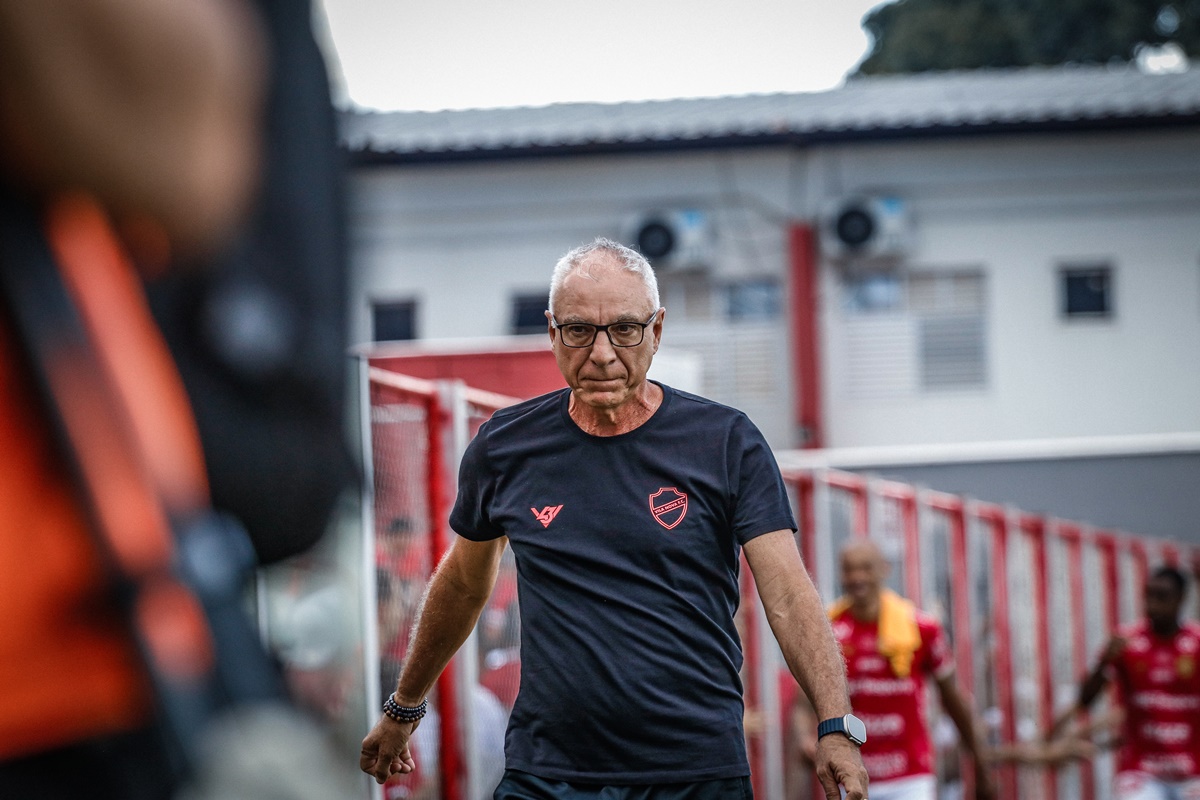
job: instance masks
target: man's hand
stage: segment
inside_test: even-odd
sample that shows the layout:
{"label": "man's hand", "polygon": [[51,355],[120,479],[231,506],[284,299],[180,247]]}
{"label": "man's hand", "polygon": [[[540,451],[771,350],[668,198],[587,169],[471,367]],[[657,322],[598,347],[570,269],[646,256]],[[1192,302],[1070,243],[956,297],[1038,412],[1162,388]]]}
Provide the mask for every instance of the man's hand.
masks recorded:
{"label": "man's hand", "polygon": [[360,758],[360,770],[374,777],[379,784],[385,783],[391,775],[411,773],[416,767],[410,746],[410,740],[420,721],[409,723],[399,722],[383,715],[363,741]]}
{"label": "man's hand", "polygon": [[816,774],[828,800],[839,800],[842,796],[839,790],[839,785],[845,789],[845,800],[866,800],[867,794],[868,777],[857,746],[841,734],[830,734],[818,739],[815,756]]}

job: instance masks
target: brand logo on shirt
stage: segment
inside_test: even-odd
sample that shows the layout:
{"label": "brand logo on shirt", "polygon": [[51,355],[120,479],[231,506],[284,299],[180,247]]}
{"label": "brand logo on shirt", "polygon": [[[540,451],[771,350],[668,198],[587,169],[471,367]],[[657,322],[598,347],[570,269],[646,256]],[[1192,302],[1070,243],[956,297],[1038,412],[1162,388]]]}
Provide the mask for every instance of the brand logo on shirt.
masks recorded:
{"label": "brand logo on shirt", "polygon": [[680,492],[674,487],[664,487],[649,496],[649,503],[651,512],[655,519],[666,529],[673,529],[682,521],[687,511],[688,499],[686,494]]}
{"label": "brand logo on shirt", "polygon": [[546,506],[540,512],[535,508],[531,508],[531,510],[537,520],[542,523],[543,527],[548,528],[550,524],[562,508],[562,504],[555,506]]}

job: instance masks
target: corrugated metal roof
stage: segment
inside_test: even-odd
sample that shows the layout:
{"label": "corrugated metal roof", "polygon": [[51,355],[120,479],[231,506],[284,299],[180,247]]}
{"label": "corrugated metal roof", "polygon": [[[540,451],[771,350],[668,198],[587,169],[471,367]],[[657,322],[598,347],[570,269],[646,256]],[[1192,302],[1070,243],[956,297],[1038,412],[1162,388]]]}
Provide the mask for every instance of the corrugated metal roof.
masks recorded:
{"label": "corrugated metal roof", "polygon": [[853,79],[837,89],[814,93],[787,93],[620,103],[570,103],[545,106],[434,112],[348,112],[343,115],[343,142],[360,161],[473,158],[550,153],[589,152],[786,142],[801,143],[842,139],[959,134],[981,131],[1096,127],[1200,121],[1200,66],[1199,62],[1184,72],[1151,75],[1132,67],[1073,66],[933,73]]}

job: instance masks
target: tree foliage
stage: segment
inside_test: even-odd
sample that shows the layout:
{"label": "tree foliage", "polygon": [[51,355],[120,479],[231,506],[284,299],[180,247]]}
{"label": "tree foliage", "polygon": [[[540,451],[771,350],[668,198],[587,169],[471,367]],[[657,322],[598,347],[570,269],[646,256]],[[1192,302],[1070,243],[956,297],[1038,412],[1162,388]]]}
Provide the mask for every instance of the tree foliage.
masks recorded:
{"label": "tree foliage", "polygon": [[1200,57],[1200,0],[987,0],[901,0],[875,8],[863,19],[863,26],[872,39],[872,47],[855,74],[911,73],[933,70],[966,69],[1078,63],[1105,63],[1135,60],[1141,47],[1176,43],[1189,58]]}

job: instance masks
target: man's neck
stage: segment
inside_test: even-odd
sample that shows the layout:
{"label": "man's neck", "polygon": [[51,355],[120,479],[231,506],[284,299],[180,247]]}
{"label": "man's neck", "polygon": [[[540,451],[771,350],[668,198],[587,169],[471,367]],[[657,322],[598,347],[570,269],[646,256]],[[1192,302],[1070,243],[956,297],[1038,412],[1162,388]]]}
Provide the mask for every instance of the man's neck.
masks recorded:
{"label": "man's neck", "polygon": [[638,392],[626,402],[614,408],[598,408],[578,402],[574,394],[570,396],[568,412],[572,420],[586,433],[597,436],[614,436],[629,432],[639,427],[649,420],[661,405],[664,393],[660,387],[647,380]]}
{"label": "man's neck", "polygon": [[1155,635],[1166,638],[1172,637],[1180,631],[1181,627],[1177,619],[1160,623],[1150,622],[1150,629]]}
{"label": "man's neck", "polygon": [[880,598],[879,594],[875,594],[861,600],[855,600],[851,602],[850,611],[853,617],[860,622],[878,622],[880,611]]}

